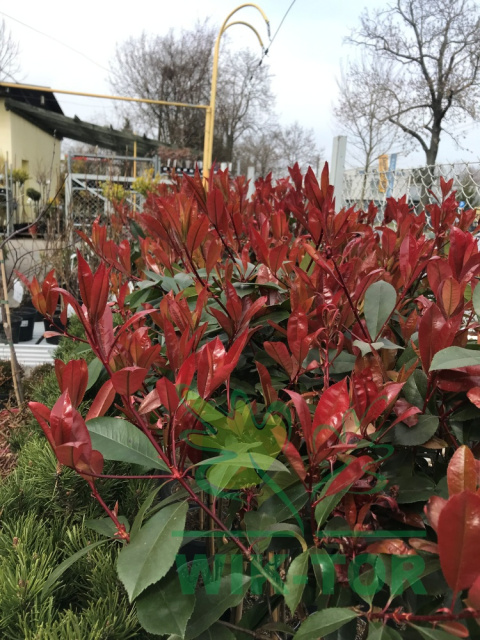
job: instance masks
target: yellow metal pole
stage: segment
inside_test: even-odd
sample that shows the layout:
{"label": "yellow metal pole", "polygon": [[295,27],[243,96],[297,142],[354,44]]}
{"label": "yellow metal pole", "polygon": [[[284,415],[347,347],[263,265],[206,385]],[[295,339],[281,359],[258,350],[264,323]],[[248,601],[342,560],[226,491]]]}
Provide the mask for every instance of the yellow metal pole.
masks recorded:
{"label": "yellow metal pole", "polygon": [[[134,140],[133,155],[134,153],[133,171],[133,177],[135,181],[137,177],[137,142],[138,141]],[[135,190],[133,196],[134,206],[134,210],[136,210],[136,194]]]}
{"label": "yellow metal pole", "polygon": [[121,96],[115,96],[103,94],[99,94],[66,90],[53,89],[48,87],[42,87],[30,85],[0,82],[1,87],[15,88],[33,90],[40,92],[46,92],[88,97],[113,100],[162,105],[201,109],[208,110],[208,105],[173,102],[152,99]]}
{"label": "yellow metal pole", "polygon": [[215,42],[213,61],[210,102],[209,107],[206,112],[204,145],[203,168],[204,183],[208,179],[212,162],[215,111],[216,95],[218,72],[218,62],[220,41],[223,34],[227,28],[236,24],[241,24],[250,28],[257,36],[262,47],[263,43],[256,29],[251,25],[242,21],[236,21],[229,24],[230,18],[241,9],[247,7],[251,7],[257,9],[261,14],[269,27],[269,21],[266,15],[258,5],[251,3],[245,3],[234,9],[227,17],[222,24]]}

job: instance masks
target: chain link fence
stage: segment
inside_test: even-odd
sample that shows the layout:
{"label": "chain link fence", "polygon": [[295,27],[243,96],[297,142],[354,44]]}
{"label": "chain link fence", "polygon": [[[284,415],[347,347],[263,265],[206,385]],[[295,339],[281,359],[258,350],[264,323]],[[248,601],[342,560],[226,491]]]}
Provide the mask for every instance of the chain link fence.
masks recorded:
{"label": "chain link fence", "polygon": [[420,208],[437,198],[441,198],[440,185],[440,177],[447,181],[453,178],[453,188],[457,193],[457,201],[467,208],[480,208],[480,162],[474,163],[460,163],[442,164],[426,167],[381,171],[377,169],[367,172],[357,169],[345,170],[341,197],[343,206],[353,206],[365,208],[371,200],[383,212],[387,198],[392,197],[397,199],[406,196],[408,203],[416,208]]}

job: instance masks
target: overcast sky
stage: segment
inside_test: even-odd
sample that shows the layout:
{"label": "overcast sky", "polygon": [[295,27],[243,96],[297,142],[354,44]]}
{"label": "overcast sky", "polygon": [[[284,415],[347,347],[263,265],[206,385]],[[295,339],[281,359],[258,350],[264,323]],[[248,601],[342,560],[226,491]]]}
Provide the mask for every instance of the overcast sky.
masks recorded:
{"label": "overcast sky", "polygon": [[[114,56],[116,43],[120,43],[130,36],[137,36],[143,31],[162,34],[169,30],[191,27],[197,19],[211,18],[213,23],[220,25],[237,3],[224,0],[157,0],[150,2],[87,0],[76,3],[67,3],[63,0],[23,0],[19,3],[4,3],[0,11],[13,35],[20,42],[22,74],[19,79],[29,83],[76,91],[111,94],[108,79],[108,64]],[[276,99],[276,110],[283,124],[297,120],[304,126],[313,128],[319,144],[325,151],[326,159],[330,160],[332,139],[339,133],[332,116],[332,108],[337,92],[336,82],[341,65],[356,52],[342,41],[356,24],[364,7],[371,9],[386,4],[380,0],[296,0],[273,44],[267,58],[273,77],[272,86]],[[108,122],[114,114],[114,102],[56,95],[66,115],[77,115],[86,120],[93,118]],[[465,129],[466,138],[463,143],[463,149],[459,149],[445,136],[441,143],[439,162],[451,162],[455,160],[480,161],[480,131],[470,127]],[[273,36],[293,0],[261,0],[260,4],[270,20]],[[234,46],[249,47],[261,53],[256,37],[248,29],[239,26],[229,30]],[[245,8],[236,14],[236,19],[250,21],[268,41],[266,29],[260,14],[254,8]],[[399,166],[415,166],[421,164],[424,155],[418,152],[399,159]],[[55,38],[84,54],[83,56],[62,45]],[[49,37],[27,27],[33,27]]]}

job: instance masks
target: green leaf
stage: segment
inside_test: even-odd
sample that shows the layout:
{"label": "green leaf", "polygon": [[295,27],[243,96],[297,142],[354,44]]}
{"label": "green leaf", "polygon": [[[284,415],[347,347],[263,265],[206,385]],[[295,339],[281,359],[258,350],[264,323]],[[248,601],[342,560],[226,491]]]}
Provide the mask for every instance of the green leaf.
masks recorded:
{"label": "green leaf", "polygon": [[396,631],[390,627],[385,626],[382,622],[369,622],[369,630],[367,640],[402,640],[401,635]]}
{"label": "green leaf", "polygon": [[149,586],[161,580],[172,566],[183,539],[181,535],[184,529],[186,516],[188,509],[188,503],[184,502],[166,507],[150,518],[128,545],[121,550],[118,559],[117,568],[119,577],[125,587],[131,602]]}
{"label": "green leaf", "polygon": [[336,358],[334,350],[329,350],[329,359],[334,361],[331,366],[331,372],[336,375],[344,373],[348,373],[352,371],[354,367],[356,359],[357,357],[345,351],[340,352]]}
{"label": "green leaf", "polygon": [[480,317],[480,287],[477,282],[477,285],[474,290],[472,297],[472,301],[475,313],[476,313],[477,317]]}
{"label": "green leaf", "polygon": [[153,468],[168,471],[167,465],[159,458],[154,447],[145,434],[132,424],[122,419],[109,417],[100,417],[87,421],[87,426],[90,433],[93,447],[101,452],[105,459],[137,464],[149,468]]}
{"label": "green leaf", "polygon": [[132,538],[136,536],[142,525],[145,514],[152,504],[156,496],[161,489],[165,486],[166,482],[158,486],[151,492],[149,494],[143,503],[138,512],[132,525],[130,536]]}
{"label": "green leaf", "polygon": [[396,344],[385,338],[381,338],[383,339],[380,341],[370,343],[360,340],[354,340],[352,344],[360,349],[362,356],[364,356],[372,352],[372,350],[378,351],[382,349],[393,350],[402,350],[405,348]]}
{"label": "green leaf", "polygon": [[351,620],[357,617],[356,613],[350,609],[346,608],[331,608],[315,612],[304,621],[295,635],[293,640],[311,640],[315,638],[324,636],[335,631]]}
{"label": "green leaf", "polygon": [[306,551],[294,558],[288,570],[286,580],[286,588],[284,592],[285,601],[290,610],[292,615],[294,615],[302,597],[306,585],[308,581],[308,571],[309,551]]}
{"label": "green leaf", "polygon": [[415,446],[423,444],[433,437],[438,427],[439,420],[437,416],[429,415],[420,415],[418,418],[418,422],[415,426],[410,427],[402,423],[397,424],[394,428],[394,443],[403,446]]}
{"label": "green leaf", "polygon": [[93,386],[97,381],[101,374],[104,370],[104,367],[102,363],[98,358],[94,358],[88,365],[88,381],[87,385],[86,390],[88,390],[93,387]]}
{"label": "green leaf", "polygon": [[304,485],[300,483],[296,484],[285,489],[281,489],[278,493],[275,493],[263,502],[258,511],[273,516],[278,523],[293,518],[298,519],[299,512],[308,500],[308,494],[306,493]]}
{"label": "green leaf", "polygon": [[235,635],[226,627],[220,623],[216,623],[206,630],[198,636],[197,636],[195,640],[235,640]]}
{"label": "green leaf", "polygon": [[418,408],[422,409],[423,407],[426,396],[428,379],[426,374],[421,369],[416,369],[406,382],[402,390],[405,397],[410,404],[412,404]]}
{"label": "green leaf", "polygon": [[[108,517],[104,517],[106,518],[92,519],[85,520],[84,524],[88,528],[93,530],[102,535],[112,538],[117,533],[117,529],[113,521]],[[129,531],[129,522],[125,516],[120,516],[118,519],[120,523],[124,525],[127,532]]]}
{"label": "green leaf", "polygon": [[190,619],[195,603],[195,595],[184,593],[176,571],[172,570],[161,581],[150,587],[139,596],[136,601],[137,616],[141,625],[147,632],[160,635],[169,634],[176,634],[183,638],[189,617]]}
{"label": "green leaf", "polygon": [[245,513],[244,517],[244,521],[246,528],[249,541],[254,547],[256,553],[261,553],[265,551],[271,542],[272,535],[268,528],[276,522],[276,520],[273,516],[254,510]]}
{"label": "green leaf", "polygon": [[411,624],[412,628],[413,628],[426,640],[452,640],[452,634],[449,633],[437,628],[435,629],[428,627],[420,627],[416,625]]}
{"label": "green leaf", "polygon": [[395,308],[397,299],[397,295],[394,287],[389,283],[382,281],[378,281],[369,286],[365,294],[364,305],[364,316],[371,339],[375,340],[380,333],[385,323]]}
{"label": "green leaf", "polygon": [[86,555],[93,549],[109,541],[107,540],[101,540],[91,544],[72,555],[60,564],[48,577],[43,586],[41,594],[41,600],[44,600],[51,588],[55,583],[63,574],[66,570],[82,557]]}
{"label": "green leaf", "polygon": [[480,351],[458,347],[448,347],[441,350],[434,355],[430,367],[430,371],[436,371],[461,368],[471,366],[476,366],[480,365]]}
{"label": "green leaf", "polygon": [[[205,587],[198,591],[194,611],[188,624],[185,636],[185,640],[190,640],[197,639],[201,633],[211,628],[214,623],[218,621],[221,616],[227,609],[237,606],[243,599],[250,582],[250,577],[240,574],[230,574],[222,577],[218,582],[218,593],[215,595],[207,594]],[[209,586],[210,593],[212,589],[212,582]]]}
{"label": "green leaf", "polygon": [[330,495],[325,498],[321,499],[319,503],[315,506],[315,519],[317,523],[317,530],[321,528],[326,522],[328,517],[343,497],[347,491],[347,490]]}
{"label": "green leaf", "polygon": [[391,482],[391,484],[399,484],[399,489],[397,499],[398,504],[405,504],[422,501],[427,501],[433,494],[435,490],[435,482],[426,476],[401,477],[401,476]]}

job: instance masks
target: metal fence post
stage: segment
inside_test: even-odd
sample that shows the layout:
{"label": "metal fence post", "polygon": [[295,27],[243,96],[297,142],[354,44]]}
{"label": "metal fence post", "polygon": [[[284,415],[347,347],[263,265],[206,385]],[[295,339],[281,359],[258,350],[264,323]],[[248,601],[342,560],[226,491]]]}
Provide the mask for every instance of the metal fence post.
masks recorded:
{"label": "metal fence post", "polygon": [[333,141],[331,171],[331,176],[330,183],[334,186],[335,202],[335,208],[336,212],[340,211],[343,205],[343,183],[345,163],[347,138],[346,136],[336,136]]}

